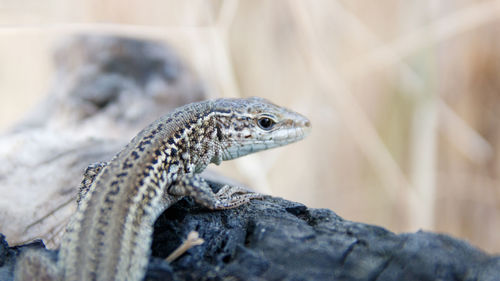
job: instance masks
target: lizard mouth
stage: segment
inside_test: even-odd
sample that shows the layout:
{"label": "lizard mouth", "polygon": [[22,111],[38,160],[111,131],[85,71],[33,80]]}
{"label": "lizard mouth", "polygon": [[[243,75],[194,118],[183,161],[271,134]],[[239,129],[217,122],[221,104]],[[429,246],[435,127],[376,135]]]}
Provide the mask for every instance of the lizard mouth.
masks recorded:
{"label": "lizard mouth", "polygon": [[294,121],[292,125],[283,126],[279,127],[272,131],[257,138],[253,138],[241,140],[229,143],[226,146],[223,150],[222,156],[223,160],[229,160],[240,157],[245,155],[263,150],[279,147],[302,140],[310,134],[311,128],[311,123],[307,118],[303,117],[302,119]]}

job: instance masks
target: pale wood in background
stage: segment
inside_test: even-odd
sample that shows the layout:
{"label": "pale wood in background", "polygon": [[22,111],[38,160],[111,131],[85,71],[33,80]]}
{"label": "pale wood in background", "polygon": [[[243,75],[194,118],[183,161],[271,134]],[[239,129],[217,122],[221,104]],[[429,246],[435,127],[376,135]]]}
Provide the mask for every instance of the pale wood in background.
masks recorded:
{"label": "pale wood in background", "polygon": [[316,207],[327,207],[347,218],[381,225],[395,231],[412,231],[420,228],[445,232],[466,239],[492,253],[500,252],[497,234],[500,230],[500,138],[498,121],[500,116],[499,49],[500,1],[461,0],[430,1],[332,1],[324,0],[302,1],[194,1],[54,1],[1,1],[0,18],[0,123],[4,128],[22,116],[46,93],[53,72],[49,52],[52,45],[64,35],[76,33],[112,33],[171,42],[205,83],[208,96],[262,96],[302,112],[312,119],[313,133],[306,141],[288,148],[241,160],[226,172],[263,190]]}

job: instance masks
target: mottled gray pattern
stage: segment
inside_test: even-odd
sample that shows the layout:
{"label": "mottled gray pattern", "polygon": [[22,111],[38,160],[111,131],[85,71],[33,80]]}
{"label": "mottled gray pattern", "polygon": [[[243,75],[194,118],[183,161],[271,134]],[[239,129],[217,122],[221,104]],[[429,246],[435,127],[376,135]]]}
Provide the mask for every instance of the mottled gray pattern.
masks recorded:
{"label": "mottled gray pattern", "polygon": [[[197,175],[210,163],[218,164],[223,160],[228,160],[261,150],[284,145],[301,139],[306,136],[310,128],[310,123],[305,117],[259,98],[242,99],[221,99],[190,104],[180,108],[154,122],[142,131],[106,165],[98,165],[101,171],[91,169],[84,179],[80,204],[68,227],[62,245],[56,270],[63,280],[142,280],[148,261],[153,223],[159,214],[184,196],[191,196],[199,203],[211,209],[221,209],[234,208],[262,195],[245,192],[240,188],[224,187],[218,194],[213,193],[206,182]],[[22,271],[17,278],[22,281]]]}

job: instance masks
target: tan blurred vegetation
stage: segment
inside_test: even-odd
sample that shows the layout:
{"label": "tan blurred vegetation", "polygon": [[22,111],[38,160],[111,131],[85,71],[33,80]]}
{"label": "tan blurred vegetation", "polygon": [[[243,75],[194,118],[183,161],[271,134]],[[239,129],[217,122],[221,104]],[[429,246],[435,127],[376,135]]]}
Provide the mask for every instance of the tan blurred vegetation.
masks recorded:
{"label": "tan blurred vegetation", "polygon": [[500,253],[500,243],[497,236],[500,231],[500,1],[451,0],[437,1],[351,0],[269,1],[194,1],[130,1],[0,0],[0,127],[5,128],[17,121],[46,94],[52,78],[51,48],[66,35],[85,33],[116,34],[168,42],[178,50],[208,87],[211,96],[261,96],[310,116],[314,131],[308,139],[298,144],[223,165],[226,171],[258,189],[315,207],[330,208],[347,219],[381,225],[397,232],[422,229],[443,232],[465,239],[491,253]]}

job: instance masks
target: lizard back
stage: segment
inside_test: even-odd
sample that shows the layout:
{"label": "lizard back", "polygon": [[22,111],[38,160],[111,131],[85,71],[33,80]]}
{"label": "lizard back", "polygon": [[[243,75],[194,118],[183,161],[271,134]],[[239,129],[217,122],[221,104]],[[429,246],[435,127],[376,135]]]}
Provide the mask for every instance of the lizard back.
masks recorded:
{"label": "lizard back", "polygon": [[260,98],[246,99],[219,99],[190,104],[182,107],[152,123],[138,134],[129,144],[110,161],[94,179],[87,194],[83,196],[77,211],[71,219],[62,243],[57,266],[61,272],[62,280],[141,280],[144,276],[149,256],[153,225],[158,215],[185,195],[195,196],[195,200],[213,209],[233,208],[249,201],[245,196],[236,197],[234,202],[227,198],[225,203],[214,197],[206,184],[193,176],[201,171],[210,163],[218,164],[222,161],[236,158],[254,152],[284,145],[304,138],[310,130],[309,120],[301,115],[278,106]]}
{"label": "lizard back", "polygon": [[[124,272],[143,272],[147,261],[133,258],[148,256],[153,224],[157,216],[180,198],[164,195],[166,187],[179,176],[192,172],[195,165],[190,157],[182,157],[189,155],[192,149],[189,145],[194,138],[202,143],[208,140],[215,129],[210,124],[211,101],[194,104],[180,108],[156,121],[140,132],[121,152],[117,154],[95,179],[88,194],[82,201],[68,229],[63,242],[60,261],[64,262],[65,280],[109,280]],[[198,127],[207,128],[202,132],[196,129]],[[99,276],[106,272],[113,275]],[[116,278],[116,280],[125,280],[125,278]]]}

